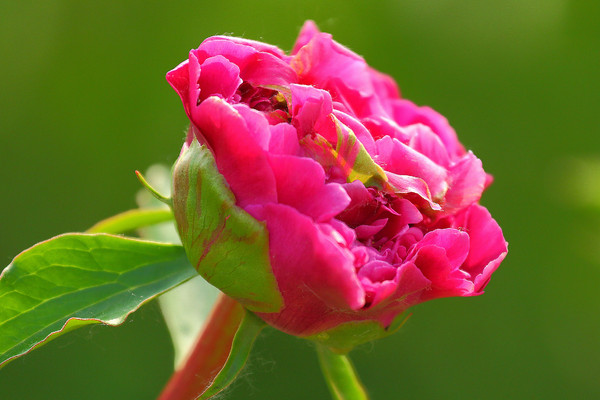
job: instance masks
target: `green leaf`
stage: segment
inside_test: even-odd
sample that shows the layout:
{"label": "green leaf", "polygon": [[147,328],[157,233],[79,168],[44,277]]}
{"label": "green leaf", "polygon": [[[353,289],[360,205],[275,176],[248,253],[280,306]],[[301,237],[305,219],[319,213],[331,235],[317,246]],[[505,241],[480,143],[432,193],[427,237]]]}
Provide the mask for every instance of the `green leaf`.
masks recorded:
{"label": "green leaf", "polygon": [[236,206],[235,198],[218,170],[211,152],[194,140],[189,148],[184,151],[175,165],[174,174],[173,209],[180,237],[190,260],[202,276],[212,284],[240,302],[251,311],[278,312],[283,304],[270,264],[268,246],[268,234],[264,224],[254,219],[242,209]]}
{"label": "green leaf", "polygon": [[85,324],[102,323],[115,326],[123,322],[128,315],[156,296],[197,275],[186,259],[181,246],[150,242],[102,234],[64,234],[38,244],[18,255],[0,276],[0,365],[28,352],[58,335]]}
{"label": "green leaf", "polygon": [[106,219],[99,222],[87,230],[87,233],[108,233],[115,234],[128,232],[139,228],[160,223],[169,221],[173,219],[173,214],[168,208],[154,208],[152,209],[137,209],[129,210]]}

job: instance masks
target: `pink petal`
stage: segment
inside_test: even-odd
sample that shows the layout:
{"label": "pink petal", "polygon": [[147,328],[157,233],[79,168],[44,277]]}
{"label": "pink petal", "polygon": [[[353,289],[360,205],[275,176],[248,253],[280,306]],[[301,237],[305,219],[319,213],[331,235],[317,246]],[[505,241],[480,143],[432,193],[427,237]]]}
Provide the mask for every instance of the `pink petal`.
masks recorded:
{"label": "pink petal", "polygon": [[397,268],[396,276],[394,280],[396,285],[396,290],[389,298],[390,302],[389,307],[391,310],[395,310],[395,314],[383,313],[379,319],[385,326],[389,325],[394,316],[412,306],[421,302],[424,292],[430,288],[431,284],[430,280],[426,278],[420,270],[414,263],[409,261]]}
{"label": "pink petal", "polygon": [[377,153],[375,142],[369,131],[365,127],[360,121],[344,112],[338,111],[334,111],[333,113],[338,119],[338,120],[352,131],[365,148],[365,149],[373,158]]}
{"label": "pink petal", "polygon": [[420,223],[423,219],[423,215],[415,205],[410,201],[403,198],[394,200],[390,205],[393,209],[395,215],[390,215],[387,224],[384,229],[382,229],[380,236],[382,237],[393,238],[397,236],[399,232],[403,231],[410,225]]}
{"label": "pink petal", "polygon": [[[323,90],[317,89],[311,86],[291,84],[290,86],[292,97],[292,101],[291,114],[293,119],[292,122],[298,131],[298,134],[300,138],[310,134],[318,133],[327,138],[333,140],[337,140],[335,136],[331,137],[333,133],[325,133],[336,130],[329,116],[333,110],[330,94]],[[328,124],[330,128],[323,128]]]}
{"label": "pink petal", "polygon": [[266,222],[269,237],[271,265],[283,297],[285,306],[280,314],[261,314],[262,319],[272,323],[285,332],[302,333],[308,334],[324,325],[339,323],[334,317],[326,319],[322,316],[337,310],[349,312],[363,307],[365,294],[355,273],[352,253],[338,244],[340,239],[326,233],[310,218],[301,214],[293,208],[282,204],[267,204],[249,207],[247,211],[257,219]]}
{"label": "pink petal", "polygon": [[423,300],[443,297],[472,295],[474,291],[474,285],[469,274],[460,268],[469,253],[469,236],[464,232],[454,229],[437,229],[426,234],[411,250],[407,258],[413,261],[426,277],[431,281],[432,291],[425,294]]}
{"label": "pink petal", "polygon": [[403,129],[410,138],[409,142],[409,146],[441,166],[447,168],[450,163],[448,152],[440,138],[427,126],[420,124],[411,125]]}
{"label": "pink petal", "polygon": [[[284,52],[276,46],[262,42],[253,40],[230,36],[213,36],[206,39],[200,46],[204,49],[210,48],[217,52],[212,55],[219,54],[219,50],[223,50],[222,46],[228,46],[223,44],[224,41],[236,45],[241,45],[252,48],[257,51],[268,53],[280,58],[285,56]],[[212,47],[213,42],[218,42],[217,47]]]}
{"label": "pink petal", "polygon": [[294,55],[304,46],[309,43],[312,38],[316,35],[320,33],[320,31],[315,22],[311,20],[306,20],[301,29],[298,37],[292,49],[291,54]]}
{"label": "pink petal", "polygon": [[249,138],[264,150],[268,152],[271,132],[270,127],[264,113],[250,108],[244,104],[236,104],[232,106],[242,117],[245,121],[248,129]]}
{"label": "pink petal", "polygon": [[350,202],[340,215],[337,218],[351,226],[356,226],[367,219],[373,211],[372,211],[375,200],[371,193],[367,189],[362,182],[357,180],[349,183],[345,183],[342,185],[351,200]]}
{"label": "pink petal", "polygon": [[177,92],[181,99],[184,106],[185,111],[188,116],[190,115],[189,98],[189,61],[187,60],[180,64],[175,68],[167,73],[166,78],[171,87]]}
{"label": "pink petal", "polygon": [[[465,232],[455,229],[436,229],[426,234],[417,244],[411,252],[412,256],[423,248],[429,246],[434,246],[444,249],[445,256],[450,266],[453,270],[459,268],[463,263],[469,253],[469,235]],[[410,254],[408,258],[412,257]]]}
{"label": "pink petal", "polygon": [[403,129],[394,121],[388,118],[389,117],[375,115],[361,120],[363,124],[369,131],[374,139],[377,140],[387,136],[394,138],[406,144],[408,143],[410,139],[409,132]]}
{"label": "pink petal", "polygon": [[404,175],[398,175],[390,172],[386,172],[387,177],[390,184],[395,193],[402,195],[407,198],[420,207],[426,206],[436,211],[441,209],[440,205],[433,201],[426,182],[420,178]]}
{"label": "pink petal", "polygon": [[275,47],[258,42],[236,38],[220,36],[215,36],[204,41],[197,50],[192,51],[199,63],[210,57],[221,55],[239,67],[240,71],[240,76],[243,80],[251,83],[254,85],[280,85],[291,82],[296,82],[297,78],[295,73],[291,67],[282,59],[283,55],[280,50]]}
{"label": "pink petal", "polygon": [[380,72],[374,69],[375,68],[368,67],[369,74],[370,74],[374,89],[377,95],[382,101],[384,105],[387,103],[387,100],[400,98],[400,93],[397,85],[394,79],[388,75]]}
{"label": "pink petal", "polygon": [[482,167],[482,162],[469,151],[466,155],[461,158],[458,162],[449,169],[449,187],[445,197],[444,211],[450,213],[454,212],[470,205],[478,201],[483,193],[487,176]]}
{"label": "pink petal", "polygon": [[268,53],[260,52],[248,57],[245,66],[241,69],[240,76],[246,81],[256,86],[263,85],[278,85],[282,86],[297,82],[298,78],[294,70],[284,61]]}
{"label": "pink petal", "polygon": [[486,208],[478,204],[474,204],[456,216],[452,226],[463,229],[469,234],[470,247],[470,251],[462,269],[471,275],[475,285],[475,294],[480,294],[488,282],[492,274],[496,269],[507,254],[507,243],[505,240],[501,229],[497,223],[491,216]]}
{"label": "pink petal", "polygon": [[374,221],[368,225],[362,225],[358,226],[354,229],[356,234],[356,238],[363,240],[373,236],[382,230],[385,226],[389,219],[379,219]]}
{"label": "pink petal", "polygon": [[309,158],[284,155],[270,155],[269,159],[276,181],[278,203],[289,205],[318,222],[328,221],[343,210],[350,203],[350,199],[341,185],[335,183],[325,184],[325,174],[320,164]]}
{"label": "pink petal", "polygon": [[441,199],[446,192],[447,188],[446,178],[447,174],[446,170],[425,156],[396,139],[385,137],[376,142],[378,152],[377,163],[381,165],[385,170],[398,175],[404,175],[417,177],[423,179],[426,183],[432,195],[433,199]]}
{"label": "pink petal", "polygon": [[223,56],[217,55],[206,59],[200,68],[200,75],[198,82],[200,92],[198,101],[202,101],[211,96],[216,95],[228,101],[233,95],[242,81],[239,76],[240,71],[237,65],[230,62]]}
{"label": "pink petal", "polygon": [[[193,111],[192,121],[196,129],[196,135],[201,135],[198,140],[202,143],[206,142],[213,151],[218,168],[225,178],[236,198],[237,204],[242,207],[251,204],[259,204],[271,202],[275,202],[277,198],[275,179],[265,152],[252,138],[248,125],[252,120],[245,120],[241,114],[223,100],[216,97],[209,97]],[[264,133],[268,135],[268,130]]]}
{"label": "pink petal", "polygon": [[373,109],[381,109],[373,87],[371,76],[364,59],[345,47],[332,40],[331,35],[323,33],[314,34],[309,43],[300,48],[291,61],[291,66],[297,73],[299,77],[299,83],[312,85],[330,92],[334,100],[342,102],[355,116],[366,116],[372,113]]}
{"label": "pink petal", "polygon": [[453,128],[449,124],[446,118],[429,107],[419,107],[407,100],[403,99],[393,101],[392,107],[394,120],[401,126],[413,125],[419,123],[430,127],[434,133],[438,135],[448,150],[448,152],[452,157],[464,155],[465,151],[464,148],[460,143]]}
{"label": "pink petal", "polygon": [[396,290],[398,286],[398,282],[396,279],[397,273],[397,269],[388,263],[383,261],[376,260],[368,263],[361,267],[358,273],[358,276],[365,290],[367,299],[367,307],[371,308],[374,307],[392,295]]}
{"label": "pink petal", "polygon": [[432,245],[421,248],[417,254],[414,262],[423,273],[431,282],[431,290],[423,295],[422,301],[438,298],[454,296],[468,296],[473,294],[474,288],[473,282],[469,279],[469,275],[459,269],[453,268],[448,260],[446,252],[444,248]]}
{"label": "pink petal", "polygon": [[274,154],[298,155],[300,150],[296,129],[292,125],[285,123],[270,126],[271,136],[269,144],[269,153]]}

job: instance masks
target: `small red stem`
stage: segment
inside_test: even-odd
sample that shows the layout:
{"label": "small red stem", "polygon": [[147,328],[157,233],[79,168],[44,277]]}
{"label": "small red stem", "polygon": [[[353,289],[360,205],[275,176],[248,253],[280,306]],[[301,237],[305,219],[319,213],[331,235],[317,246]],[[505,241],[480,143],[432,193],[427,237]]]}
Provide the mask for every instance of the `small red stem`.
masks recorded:
{"label": "small red stem", "polygon": [[158,400],[194,400],[206,390],[227,361],[235,334],[243,318],[245,312],[242,306],[236,301],[221,293],[205,325],[185,363],[173,374]]}

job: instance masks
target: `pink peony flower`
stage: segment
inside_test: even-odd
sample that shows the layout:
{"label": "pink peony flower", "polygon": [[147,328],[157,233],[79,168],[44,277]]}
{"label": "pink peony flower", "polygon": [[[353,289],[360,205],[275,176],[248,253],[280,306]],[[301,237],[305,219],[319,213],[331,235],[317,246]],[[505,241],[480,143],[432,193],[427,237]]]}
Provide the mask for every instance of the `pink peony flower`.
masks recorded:
{"label": "pink peony flower", "polygon": [[[247,289],[228,290],[236,279],[235,273],[216,279],[220,262],[238,264],[246,262],[233,245],[221,259],[198,271],[224,292],[246,304],[270,325],[293,335],[310,336],[356,321],[374,321],[385,330],[396,316],[417,303],[442,297],[479,295],[508,251],[500,226],[478,202],[489,180],[478,157],[463,148],[447,119],[429,107],[420,107],[401,97],[393,79],[369,67],[364,59],[320,32],[310,20],[303,27],[290,55],[271,45],[239,38],[218,36],[207,38],[185,61],[167,74],[168,81],[180,96],[191,123],[184,151],[196,140],[209,148],[218,169],[236,200],[234,208],[252,216],[268,233],[268,274],[272,274],[282,303],[271,309],[247,301],[257,292],[250,281]],[[175,185],[174,208],[183,243],[194,265],[201,265],[207,254],[219,250],[220,232],[203,232],[203,249],[195,248],[199,241],[185,238],[190,210],[184,211],[178,198],[183,189]],[[194,218],[207,216],[198,208]]]}

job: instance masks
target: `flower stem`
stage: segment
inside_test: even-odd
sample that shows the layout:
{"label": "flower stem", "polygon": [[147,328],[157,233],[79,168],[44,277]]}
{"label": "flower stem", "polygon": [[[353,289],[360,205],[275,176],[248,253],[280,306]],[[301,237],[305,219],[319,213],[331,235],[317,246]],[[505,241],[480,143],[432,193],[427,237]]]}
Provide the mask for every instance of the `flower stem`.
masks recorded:
{"label": "flower stem", "polygon": [[368,400],[368,396],[348,356],[337,354],[332,351],[327,347],[317,343],[317,352],[321,368],[330,391],[334,400]]}
{"label": "flower stem", "polygon": [[197,398],[208,389],[227,361],[231,350],[233,339],[240,325],[245,314],[243,307],[236,301],[227,296],[221,294],[218,299],[196,342],[192,351],[180,369],[174,373],[158,400],[192,400]]}

